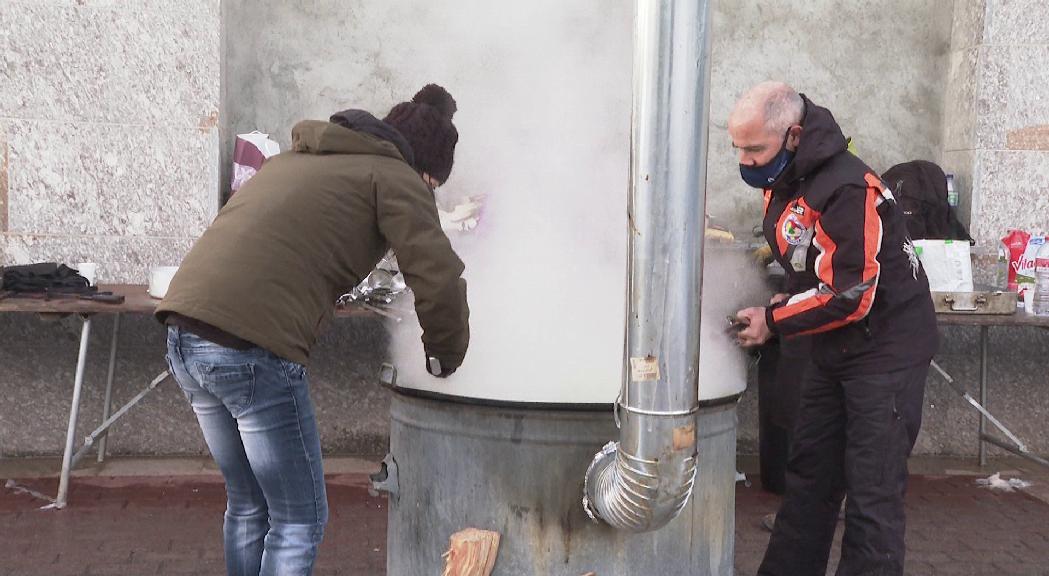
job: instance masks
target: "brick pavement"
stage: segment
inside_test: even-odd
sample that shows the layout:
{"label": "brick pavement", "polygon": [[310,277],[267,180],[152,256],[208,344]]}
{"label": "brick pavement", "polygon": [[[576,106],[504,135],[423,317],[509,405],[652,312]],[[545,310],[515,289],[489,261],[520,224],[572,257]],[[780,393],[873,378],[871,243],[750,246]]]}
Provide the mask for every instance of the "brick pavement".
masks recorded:
{"label": "brick pavement", "polygon": [[[990,576],[995,575],[1049,576],[1049,504],[1020,491],[1007,493],[976,486],[974,476],[912,476],[906,503],[908,526],[906,537],[908,552],[905,568],[907,576]],[[761,517],[778,506],[779,498],[759,490],[755,481],[753,488],[737,487],[736,574],[754,575],[761,560],[771,534],[760,527]],[[837,564],[842,526],[839,522],[828,575]]]}
{"label": "brick pavement", "polygon": [[[220,525],[225,496],[221,482],[213,476],[166,478],[82,478],[73,483],[70,496],[72,508],[62,511],[40,511],[38,500],[6,490],[0,491],[0,576],[110,576],[219,574],[223,572]],[[909,521],[907,574],[913,576],[938,575],[1002,575],[1049,576],[1049,505],[1022,492],[1002,493],[976,487],[972,476],[914,476],[907,502]],[[362,475],[343,475],[328,478],[332,516],[318,562],[317,576],[381,576],[385,570],[385,500],[368,496]],[[736,574],[754,575],[769,535],[759,527],[761,516],[777,507],[778,499],[759,490],[756,485],[749,489],[740,485],[737,492]],[[54,479],[25,480],[22,484],[46,493],[55,491]]]}
{"label": "brick pavement", "polygon": [[[221,520],[225,502],[224,486],[217,476],[200,477],[154,478],[79,478],[70,486],[70,509],[39,511],[42,501],[6,490],[0,493],[0,576],[92,576],[223,575]],[[327,478],[331,517],[319,555],[316,576],[376,576],[385,573],[386,499],[369,497],[362,476],[337,476]],[[58,485],[54,479],[20,481],[23,486],[53,495]]]}

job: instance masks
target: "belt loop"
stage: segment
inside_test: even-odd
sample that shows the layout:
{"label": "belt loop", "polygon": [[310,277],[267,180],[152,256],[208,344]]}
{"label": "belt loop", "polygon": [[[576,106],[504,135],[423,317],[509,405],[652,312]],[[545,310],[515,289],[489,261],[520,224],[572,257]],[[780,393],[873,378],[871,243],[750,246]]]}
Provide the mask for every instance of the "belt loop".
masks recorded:
{"label": "belt loop", "polygon": [[174,343],[173,348],[178,357],[181,362],[185,362],[182,352],[182,328],[176,324],[168,325],[174,338]]}

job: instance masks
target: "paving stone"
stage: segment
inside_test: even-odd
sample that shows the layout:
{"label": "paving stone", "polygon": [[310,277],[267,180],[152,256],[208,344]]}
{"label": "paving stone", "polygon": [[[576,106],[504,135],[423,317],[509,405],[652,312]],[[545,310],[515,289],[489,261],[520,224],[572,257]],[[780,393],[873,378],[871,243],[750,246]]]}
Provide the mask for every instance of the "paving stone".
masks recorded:
{"label": "paving stone", "polygon": [[[61,511],[40,511],[41,501],[6,491],[0,493],[0,557],[7,560],[0,573],[21,576],[74,576],[223,574],[221,524],[225,501],[223,484],[217,477],[183,477],[179,478],[83,478],[74,483],[70,493],[70,507]],[[976,487],[973,477],[912,477],[907,503],[908,518],[906,575],[910,576],[975,575],[1049,576],[1049,505],[1022,492],[1002,493]],[[368,496],[363,477],[338,476],[329,481],[328,492],[333,513],[318,555],[316,576],[381,576],[385,569],[386,501]],[[738,487],[736,501],[736,574],[754,575],[766,548],[770,534],[761,527],[761,518],[778,507],[779,497],[761,491],[756,481],[753,488]],[[55,480],[24,480],[23,485],[47,493],[55,490]],[[829,569],[832,575],[841,546],[835,542]]]}
{"label": "paving stone", "polygon": [[1007,561],[993,563],[993,573],[1005,576],[1010,576],[1014,575],[1019,576],[1041,576],[1049,574],[1049,567],[1046,567],[1044,562],[1040,564],[1034,564],[1026,562]]}
{"label": "paving stone", "polygon": [[[1042,531],[1049,529],[1049,505],[1022,492],[1000,493],[977,487],[972,476],[928,477],[915,476],[911,480],[907,500],[908,528],[906,538],[908,549],[905,572],[909,576],[1022,574],[1026,576],[1048,576],[1049,540],[1043,537]],[[759,527],[762,515],[774,510],[779,499],[759,491],[755,481],[754,488],[737,488],[736,574],[753,575],[760,562],[770,534]],[[830,575],[836,565],[842,528],[840,524],[829,568]],[[760,545],[760,553],[754,554],[755,545]]]}

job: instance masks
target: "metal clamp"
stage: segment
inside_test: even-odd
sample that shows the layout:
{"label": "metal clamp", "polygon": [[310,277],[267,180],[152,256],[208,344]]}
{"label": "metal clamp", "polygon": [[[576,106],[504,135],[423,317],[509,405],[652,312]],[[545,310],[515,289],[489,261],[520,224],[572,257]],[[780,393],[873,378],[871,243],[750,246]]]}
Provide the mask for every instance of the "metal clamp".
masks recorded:
{"label": "metal clamp", "polygon": [[391,498],[396,499],[399,493],[398,467],[395,459],[392,454],[387,454],[383,461],[381,462],[379,471],[369,476],[370,484],[368,491],[371,496],[375,497],[379,496],[379,492],[385,492],[389,494]]}
{"label": "metal clamp", "polygon": [[397,368],[392,364],[388,363],[384,363],[380,366],[379,373],[379,379],[382,384],[392,387],[396,386],[397,376]]}

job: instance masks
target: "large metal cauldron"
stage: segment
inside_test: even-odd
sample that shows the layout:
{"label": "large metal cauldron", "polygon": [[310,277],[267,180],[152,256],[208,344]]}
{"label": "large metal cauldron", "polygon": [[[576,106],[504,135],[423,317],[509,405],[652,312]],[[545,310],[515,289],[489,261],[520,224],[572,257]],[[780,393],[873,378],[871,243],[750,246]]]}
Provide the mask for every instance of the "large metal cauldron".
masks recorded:
{"label": "large metal cauldron", "polygon": [[502,538],[494,574],[498,576],[553,575],[579,576],[591,571],[601,576],[730,576],[733,572],[736,397],[706,403],[697,414],[700,464],[694,494],[684,511],[669,525],[655,532],[633,534],[590,521],[581,507],[583,473],[593,453],[617,431],[609,411],[543,410],[475,405],[395,393],[392,403],[390,493],[388,540],[388,573],[392,576],[431,576],[440,572],[451,534],[469,526],[499,532]]}

